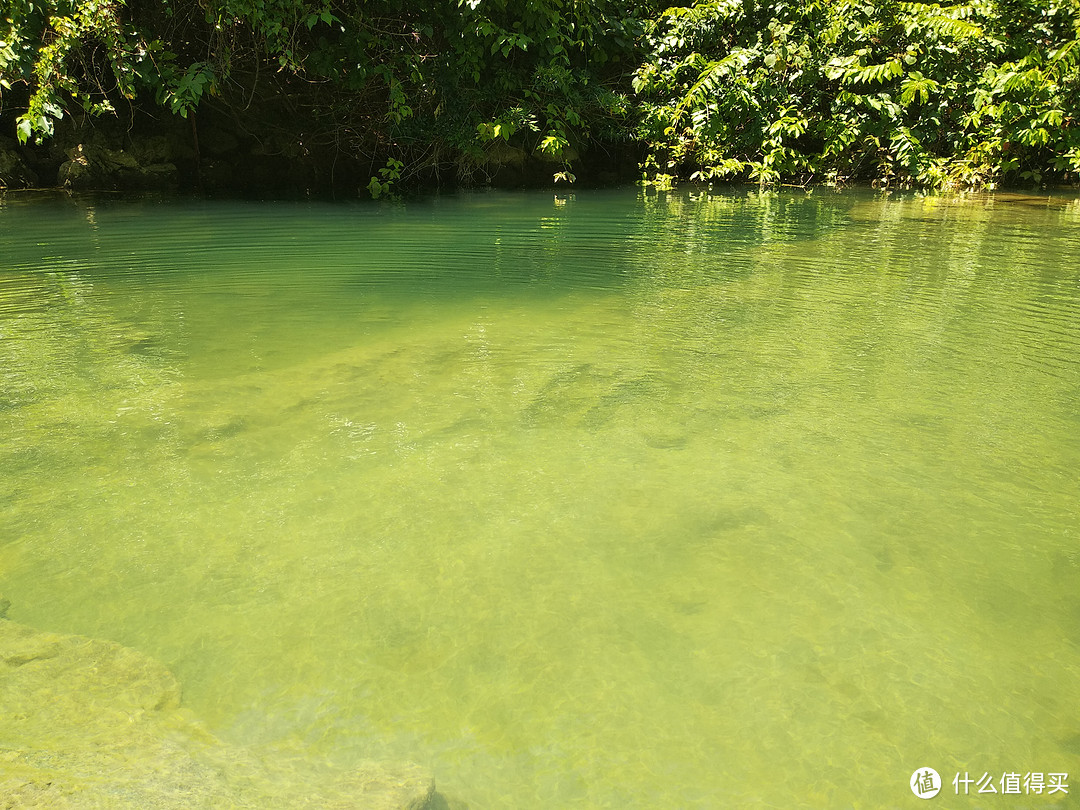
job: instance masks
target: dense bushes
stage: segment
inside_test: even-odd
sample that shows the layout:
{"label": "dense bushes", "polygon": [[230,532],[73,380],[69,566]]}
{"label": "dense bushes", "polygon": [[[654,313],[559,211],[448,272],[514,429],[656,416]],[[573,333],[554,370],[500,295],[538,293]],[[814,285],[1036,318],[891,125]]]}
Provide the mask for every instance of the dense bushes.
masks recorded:
{"label": "dense bushes", "polygon": [[841,0],[759,3],[752,0],[721,0],[668,9],[653,22],[649,53],[633,84],[644,100],[643,137],[651,144],[651,175],[663,183],[669,175],[752,178],[762,182],[861,179],[940,186],[983,186],[1005,181],[1033,181],[1080,172],[1080,41],[1080,5],[1073,0],[1013,0],[943,4]]}
{"label": "dense bushes", "polygon": [[493,144],[510,142],[527,153],[540,152],[556,162],[570,160],[581,146],[597,139],[628,138],[632,131],[629,79],[648,16],[647,5],[606,0],[462,0],[456,4],[394,0],[337,3],[332,0],[176,0],[125,7],[120,0],[17,0],[0,31],[0,71],[7,90],[21,83],[34,91],[17,122],[19,139],[48,136],[63,112],[74,108],[100,114],[126,99],[152,100],[182,117],[204,104],[222,106],[238,117],[263,114],[262,127],[282,118],[304,121],[306,147],[376,156],[387,164],[371,183],[373,191],[404,173],[479,164]]}
{"label": "dense bushes", "polygon": [[308,146],[379,159],[370,188],[375,194],[409,173],[479,165],[500,143],[570,164],[589,143],[635,138],[649,146],[645,175],[661,185],[679,177],[751,179],[764,183],[860,180],[940,186],[976,186],[1077,177],[1080,167],[1080,2],[1076,0],[974,0],[962,3],[712,0],[662,10],[649,0],[460,0],[456,5],[412,0],[201,0],[124,5],[120,0],[12,0],[0,28],[0,98],[20,140],[50,136],[56,120],[75,110],[100,115],[123,104],[158,105],[182,117],[209,103],[234,115],[303,120]]}

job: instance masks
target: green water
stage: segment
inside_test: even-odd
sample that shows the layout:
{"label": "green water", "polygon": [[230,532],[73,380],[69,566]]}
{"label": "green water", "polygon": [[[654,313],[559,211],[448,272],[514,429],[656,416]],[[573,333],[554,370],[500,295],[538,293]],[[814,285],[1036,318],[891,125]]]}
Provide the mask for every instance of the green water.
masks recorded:
{"label": "green water", "polygon": [[[260,750],[299,752],[344,768],[362,756],[411,759],[431,767],[442,790],[474,808],[921,807],[907,785],[915,767],[936,767],[951,797],[953,773],[1072,772],[1071,795],[1029,797],[1039,807],[1080,793],[1080,200],[831,194],[648,195],[622,191],[562,195],[481,193],[381,205],[132,201],[11,195],[0,199],[0,586],[18,622],[115,640],[159,658],[181,679],[186,705],[226,741]],[[969,797],[958,806],[1018,806],[1005,797]]]}

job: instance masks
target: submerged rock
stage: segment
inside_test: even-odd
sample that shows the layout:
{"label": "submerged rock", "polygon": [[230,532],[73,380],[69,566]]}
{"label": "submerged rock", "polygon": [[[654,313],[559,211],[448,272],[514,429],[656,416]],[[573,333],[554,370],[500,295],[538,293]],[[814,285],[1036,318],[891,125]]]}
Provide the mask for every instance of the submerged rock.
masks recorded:
{"label": "submerged rock", "polygon": [[436,790],[432,776],[418,765],[365,762],[332,778],[290,758],[275,762],[221,742],[180,706],[180,686],[167,668],[142,654],[110,642],[37,631],[11,621],[0,621],[0,807],[11,808],[164,810],[174,808],[312,808],[346,810],[446,810],[450,806]]}

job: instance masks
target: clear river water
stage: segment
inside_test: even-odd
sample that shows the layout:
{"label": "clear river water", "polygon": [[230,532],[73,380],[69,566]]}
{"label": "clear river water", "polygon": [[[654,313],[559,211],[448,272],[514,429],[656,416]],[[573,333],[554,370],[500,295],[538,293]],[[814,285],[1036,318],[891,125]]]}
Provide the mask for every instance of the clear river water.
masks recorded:
{"label": "clear river water", "polygon": [[635,190],[461,194],[387,203],[239,202],[9,194],[0,198],[0,590],[12,603],[10,618],[40,628],[114,640],[163,661],[183,684],[185,705],[225,741],[256,750],[298,752],[340,769],[361,758],[411,759],[432,769],[442,791],[476,810],[562,808],[884,807],[918,805],[908,783],[915,768],[936,767],[952,795],[954,773],[1073,772],[1070,794],[1017,797],[1036,806],[1069,805],[1080,790],[1080,201],[1070,197],[884,195],[876,192],[650,193]]}

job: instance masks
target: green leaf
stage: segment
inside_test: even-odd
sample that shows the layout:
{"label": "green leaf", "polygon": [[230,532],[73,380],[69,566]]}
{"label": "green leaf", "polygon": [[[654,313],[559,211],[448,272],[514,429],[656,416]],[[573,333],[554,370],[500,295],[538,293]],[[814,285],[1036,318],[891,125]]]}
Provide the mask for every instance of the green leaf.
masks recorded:
{"label": "green leaf", "polygon": [[383,182],[379,178],[372,176],[367,187],[366,187],[371,197],[375,199],[379,198],[383,193],[389,189],[389,183]]}
{"label": "green leaf", "polygon": [[924,103],[928,102],[930,92],[937,89],[940,85],[935,81],[926,77],[920,71],[911,71],[902,83],[901,90],[900,103],[905,106],[912,104],[917,97]]}

